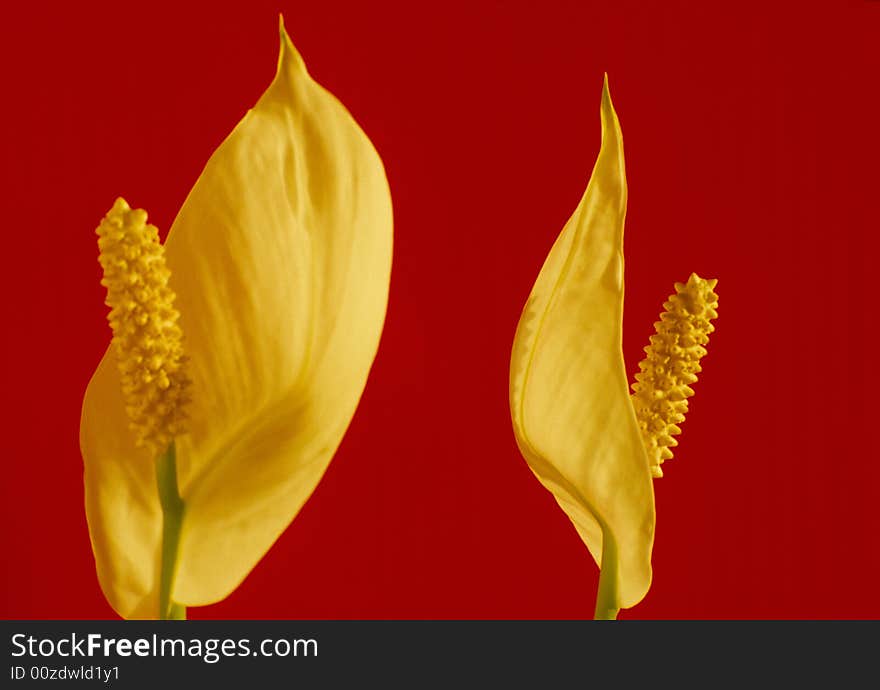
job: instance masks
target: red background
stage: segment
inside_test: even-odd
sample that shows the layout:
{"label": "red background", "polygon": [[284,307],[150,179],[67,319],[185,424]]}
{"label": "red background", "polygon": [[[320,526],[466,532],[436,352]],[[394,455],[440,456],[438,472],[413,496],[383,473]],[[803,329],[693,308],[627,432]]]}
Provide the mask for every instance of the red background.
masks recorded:
{"label": "red background", "polygon": [[81,394],[109,339],[93,230],[117,194],[146,209],[164,233],[209,155],[270,82],[276,64],[278,11],[316,78],[342,99],[372,139],[386,164],[395,206],[395,252],[389,311],[380,350],[355,420],[324,479],[292,525],[237,591],[218,605],[188,611],[191,618],[591,618],[598,572],[569,522],[519,457],[506,405],[509,352],[519,313],[552,242],[580,198],[598,149],[601,78],[606,70],[624,133],[630,194],[626,239],[625,356],[632,373],[671,284],[694,272],[719,278],[720,315],[676,456],[656,486],[658,516],[653,585],[645,600],[620,618],[880,618],[880,466],[877,442],[876,292],[880,3],[468,2],[249,2],[239,6],[58,3],[6,10],[0,36],[2,84],[4,463],[0,500],[4,583],[0,613],[5,618],[114,618],[97,584],[84,514],[78,431]]}

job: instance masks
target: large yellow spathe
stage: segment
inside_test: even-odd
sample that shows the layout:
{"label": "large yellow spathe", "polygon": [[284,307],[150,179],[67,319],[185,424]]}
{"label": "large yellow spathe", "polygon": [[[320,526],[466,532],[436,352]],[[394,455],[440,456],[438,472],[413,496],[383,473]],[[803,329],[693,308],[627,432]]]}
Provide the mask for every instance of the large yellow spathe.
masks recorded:
{"label": "large yellow spathe", "polygon": [[549,490],[572,522],[598,565],[603,569],[602,600],[614,615],[613,609],[633,606],[643,598],[650,585],[655,512],[651,473],[629,393],[622,351],[622,324],[624,285],[623,235],[627,195],[622,136],[605,79],[601,103],[602,145],[591,178],[581,202],[555,242],[539,274],[520,319],[513,344],[510,379],[510,403],[513,426],[519,448],[538,479]]}
{"label": "large yellow spathe", "polygon": [[[378,346],[386,310],[392,256],[392,207],[382,162],[366,135],[336,98],[313,80],[282,27],[278,70],[272,84],[211,157],[170,230],[165,248],[192,381],[188,433],[176,439],[179,488],[184,510],[177,574],[170,593],[172,600],[187,607],[220,601],[237,587],[299,511],[322,477],[356,409]],[[154,457],[135,446],[123,404],[119,375],[111,346],[88,385],[82,409],[81,448],[85,464],[86,510],[101,588],[116,611],[126,618],[157,618],[162,526]]]}

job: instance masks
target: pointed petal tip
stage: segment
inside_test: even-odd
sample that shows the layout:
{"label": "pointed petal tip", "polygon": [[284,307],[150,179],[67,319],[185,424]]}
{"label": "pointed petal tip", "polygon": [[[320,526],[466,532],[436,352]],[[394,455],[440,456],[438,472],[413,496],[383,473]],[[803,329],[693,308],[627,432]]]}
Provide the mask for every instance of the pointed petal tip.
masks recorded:
{"label": "pointed petal tip", "polygon": [[604,71],[602,92],[600,108],[600,115],[603,126],[603,131],[605,126],[613,123],[615,129],[619,129],[619,123],[611,97],[609,84],[608,73]]}
{"label": "pointed petal tip", "polygon": [[279,13],[279,29],[280,45],[278,66],[280,71],[281,67],[286,62],[292,66],[301,68],[303,71],[307,71],[304,60],[294,45],[286,29],[284,20],[283,13]]}
{"label": "pointed petal tip", "polygon": [[619,119],[612,101],[607,71],[603,77],[603,84],[600,108],[601,136],[601,144],[599,158],[614,161],[612,165],[623,184],[619,195],[619,199],[625,209],[626,197],[623,146],[623,138]]}
{"label": "pointed petal tip", "polygon": [[602,100],[602,105],[605,107],[606,103],[610,105],[611,100],[608,73],[604,71],[603,75]]}
{"label": "pointed petal tip", "polygon": [[285,46],[292,43],[288,33],[286,29],[283,13],[279,12],[278,16],[279,30],[279,35],[281,40],[282,46]]}

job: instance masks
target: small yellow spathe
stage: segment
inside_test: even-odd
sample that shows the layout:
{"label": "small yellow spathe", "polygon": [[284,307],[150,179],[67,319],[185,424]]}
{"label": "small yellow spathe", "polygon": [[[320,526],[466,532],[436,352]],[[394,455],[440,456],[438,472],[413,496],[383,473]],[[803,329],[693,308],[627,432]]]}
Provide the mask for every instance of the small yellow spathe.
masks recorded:
{"label": "small yellow spathe", "polygon": [[627,195],[622,134],[605,78],[601,106],[602,144],[589,184],[579,205],[551,248],[524,308],[514,339],[510,373],[510,406],[516,441],[531,469],[569,517],[604,575],[606,591],[601,598],[611,611],[637,604],[650,587],[655,511],[651,472],[629,393],[621,345],[624,286],[623,235]]}
{"label": "small yellow spathe", "polygon": [[[313,80],[282,26],[278,70],[270,87],[213,154],[177,216],[165,246],[191,380],[187,434],[176,438],[179,489],[184,506],[179,559],[170,599],[187,607],[223,600],[241,582],[299,511],[318,483],[337,448],[354,413],[376,353],[386,311],[392,256],[392,207],[384,166],[370,141],[339,101]],[[80,440],[85,466],[86,510],[101,588],[116,611],[126,618],[156,618],[158,607],[162,514],[157,493],[154,456],[137,446],[129,429],[112,346],[90,381],[83,404]]]}

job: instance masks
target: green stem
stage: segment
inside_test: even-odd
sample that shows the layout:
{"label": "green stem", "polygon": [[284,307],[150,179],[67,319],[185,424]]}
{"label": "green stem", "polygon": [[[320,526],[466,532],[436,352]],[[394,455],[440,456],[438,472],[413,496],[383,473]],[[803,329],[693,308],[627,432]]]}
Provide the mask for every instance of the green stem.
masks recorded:
{"label": "green stem", "polygon": [[172,440],[167,450],[158,457],[156,464],[156,475],[159,498],[163,513],[162,543],[159,600],[159,618],[165,620],[182,620],[186,618],[186,608],[171,601],[171,593],[178,566],[180,536],[184,512],[184,503],[179,494],[177,479],[175,442]]}
{"label": "green stem", "polygon": [[612,536],[605,529],[603,537],[602,562],[596,600],[594,620],[616,620],[619,610],[616,606],[617,596],[618,557],[616,544]]}

